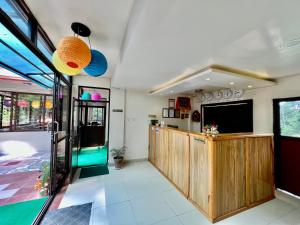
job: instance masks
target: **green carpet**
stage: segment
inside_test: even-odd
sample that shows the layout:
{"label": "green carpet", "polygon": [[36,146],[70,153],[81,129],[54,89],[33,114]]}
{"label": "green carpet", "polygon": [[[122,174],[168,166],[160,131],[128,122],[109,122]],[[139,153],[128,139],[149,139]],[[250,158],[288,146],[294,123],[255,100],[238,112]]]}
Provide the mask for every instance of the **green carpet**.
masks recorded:
{"label": "green carpet", "polygon": [[81,171],[79,179],[84,178],[96,176],[109,174],[109,171],[107,166],[93,166],[95,167],[82,168]]}
{"label": "green carpet", "polygon": [[48,197],[44,197],[39,199],[21,202],[18,203],[1,206],[0,207],[0,224],[7,225],[31,225],[42,208],[46,201],[47,201]]}
{"label": "green carpet", "polygon": [[78,167],[90,166],[95,165],[100,165],[107,164],[107,147],[105,146],[101,146],[103,147],[92,147],[82,148],[78,153],[78,163],[77,161]]}

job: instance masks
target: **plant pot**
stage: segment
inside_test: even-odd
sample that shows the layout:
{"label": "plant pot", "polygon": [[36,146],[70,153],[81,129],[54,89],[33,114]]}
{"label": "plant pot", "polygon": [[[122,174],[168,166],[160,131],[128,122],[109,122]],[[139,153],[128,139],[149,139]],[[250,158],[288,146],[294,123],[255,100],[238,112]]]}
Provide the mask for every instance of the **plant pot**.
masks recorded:
{"label": "plant pot", "polygon": [[115,157],[114,158],[115,168],[117,169],[121,169],[123,165],[124,159],[124,157],[122,156],[117,156]]}

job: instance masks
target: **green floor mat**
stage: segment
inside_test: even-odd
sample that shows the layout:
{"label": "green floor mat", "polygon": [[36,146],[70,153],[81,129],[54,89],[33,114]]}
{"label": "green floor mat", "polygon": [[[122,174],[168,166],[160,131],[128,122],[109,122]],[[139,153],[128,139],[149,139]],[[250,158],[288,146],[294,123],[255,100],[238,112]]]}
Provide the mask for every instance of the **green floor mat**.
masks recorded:
{"label": "green floor mat", "polygon": [[94,147],[82,148],[78,153],[78,167],[80,167],[105,164],[107,163],[107,147],[105,146],[102,147]]}
{"label": "green floor mat", "polygon": [[78,178],[84,178],[96,176],[109,174],[109,171],[107,166],[93,166],[95,167],[91,167],[83,168],[81,170],[80,177]]}
{"label": "green floor mat", "polygon": [[7,225],[31,225],[42,208],[46,201],[47,201],[48,197],[44,197],[39,199],[21,202],[18,203],[1,206],[0,207],[0,224]]}

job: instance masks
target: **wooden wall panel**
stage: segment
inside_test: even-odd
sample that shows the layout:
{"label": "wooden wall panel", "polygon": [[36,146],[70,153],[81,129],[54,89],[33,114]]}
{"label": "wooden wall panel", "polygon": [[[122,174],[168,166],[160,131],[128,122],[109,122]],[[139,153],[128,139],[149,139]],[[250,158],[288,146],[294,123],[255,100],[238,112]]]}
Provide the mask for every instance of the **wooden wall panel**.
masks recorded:
{"label": "wooden wall panel", "polygon": [[248,150],[248,161],[247,159],[248,164],[247,168],[248,192],[249,196],[248,197],[248,204],[254,204],[263,200],[269,199],[273,197],[274,193],[274,186],[273,163],[274,156],[273,153],[273,141],[272,137],[256,137],[252,138],[247,138]]}
{"label": "wooden wall panel", "polygon": [[211,174],[209,162],[209,156],[208,141],[199,137],[190,135],[190,185],[189,198],[200,208],[206,213],[209,214],[209,186],[210,180],[209,178]]}
{"label": "wooden wall panel", "polygon": [[235,211],[244,207],[246,207],[246,160],[245,143],[245,139],[228,140],[216,141],[216,172],[215,176],[216,188],[215,192],[216,194],[216,216],[219,217]]}
{"label": "wooden wall panel", "polygon": [[167,174],[168,178],[176,185],[178,189],[182,191],[185,196],[188,196],[189,190],[189,137],[187,133],[182,132],[178,132],[174,130],[169,130],[169,170]]}

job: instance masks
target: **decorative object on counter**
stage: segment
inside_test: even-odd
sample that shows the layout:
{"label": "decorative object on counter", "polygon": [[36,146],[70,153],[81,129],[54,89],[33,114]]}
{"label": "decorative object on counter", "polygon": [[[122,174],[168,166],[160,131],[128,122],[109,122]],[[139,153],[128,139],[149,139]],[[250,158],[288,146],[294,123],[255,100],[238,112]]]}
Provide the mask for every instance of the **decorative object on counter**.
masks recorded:
{"label": "decorative object on counter", "polygon": [[210,134],[211,132],[212,137],[216,137],[219,133],[218,130],[218,126],[216,125],[212,125],[210,129]]}
{"label": "decorative object on counter", "polygon": [[83,92],[83,94],[82,94],[80,99],[83,100],[91,100],[91,94],[88,92]]}
{"label": "decorative object on counter", "polygon": [[218,126],[214,124],[212,125],[205,125],[202,130],[202,133],[206,135],[206,136],[210,136],[210,135],[214,137],[215,137],[219,134],[218,130]]}
{"label": "decorative object on counter", "polygon": [[205,135],[209,135],[210,133],[210,125],[205,125],[202,130],[202,133]]}
{"label": "decorative object on counter", "polygon": [[169,104],[169,108],[175,108],[175,99],[169,99],[168,106]]}
{"label": "decorative object on counter", "polygon": [[167,108],[163,108],[162,111],[162,117],[164,118],[168,118],[169,116],[169,109]]}
{"label": "decorative object on counter", "polygon": [[123,167],[124,163],[124,156],[126,152],[127,148],[128,147],[124,146],[120,148],[115,148],[110,150],[111,154],[112,155],[114,160],[116,170],[117,169],[121,169]]}
{"label": "decorative object on counter", "polygon": [[197,110],[195,110],[192,114],[192,121],[195,122],[200,122],[200,112]]}
{"label": "decorative object on counter", "polygon": [[93,92],[91,95],[91,100],[96,101],[100,101],[102,97],[100,93],[96,92]]}
{"label": "decorative object on counter", "polygon": [[90,63],[86,68],[85,66],[84,70],[88,75],[95,77],[98,77],[104,74],[107,70],[108,64],[105,56],[100,52],[96,50],[91,50],[92,58]]}
{"label": "decorative object on counter", "polygon": [[189,118],[189,113],[185,113],[184,116],[185,118]]}
{"label": "decorative object on counter", "polygon": [[[75,22],[70,26],[74,33],[74,36],[69,36],[65,37],[58,43],[57,50],[53,53],[52,58],[52,62],[55,67],[58,71],[62,73],[70,76],[77,75],[83,70],[90,76],[97,77],[103,75],[107,70],[107,61],[105,56],[100,52],[96,50],[91,50],[91,45],[89,37],[91,33],[90,29],[85,25],[81,23]],[[79,36],[88,38],[89,44],[88,46]]]}

